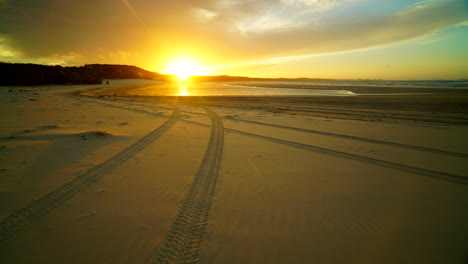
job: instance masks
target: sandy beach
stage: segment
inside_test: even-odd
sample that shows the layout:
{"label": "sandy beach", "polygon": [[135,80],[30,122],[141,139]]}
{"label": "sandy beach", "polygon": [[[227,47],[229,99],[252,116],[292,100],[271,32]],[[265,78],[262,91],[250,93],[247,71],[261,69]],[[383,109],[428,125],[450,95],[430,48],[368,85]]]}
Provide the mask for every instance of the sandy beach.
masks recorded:
{"label": "sandy beach", "polygon": [[[203,96],[145,96],[132,94],[145,84],[129,87],[124,84],[106,87],[101,85],[73,86],[0,87],[0,263],[196,263],[412,263],[463,263],[467,260],[468,230],[468,93],[463,89],[429,89],[346,87],[359,96]],[[288,87],[308,90],[312,87]]]}

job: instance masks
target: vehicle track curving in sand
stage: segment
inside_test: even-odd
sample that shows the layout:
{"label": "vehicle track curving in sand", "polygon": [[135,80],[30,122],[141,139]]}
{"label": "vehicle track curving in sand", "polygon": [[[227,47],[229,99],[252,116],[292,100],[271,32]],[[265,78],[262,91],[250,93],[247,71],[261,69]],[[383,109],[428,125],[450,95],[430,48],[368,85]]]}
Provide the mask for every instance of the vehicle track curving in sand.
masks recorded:
{"label": "vehicle track curving in sand", "polygon": [[372,121],[378,120],[381,121],[387,120],[386,122],[392,123],[394,121],[419,122],[431,124],[446,125],[450,124],[467,126],[468,122],[468,117],[464,116],[458,116],[451,114],[443,117],[436,114],[422,114],[404,113],[392,111],[380,111],[364,110],[348,109],[317,107],[305,107],[296,106],[292,107],[285,107],[277,110],[289,112],[298,112],[307,113],[307,115],[320,117],[355,120]]}
{"label": "vehicle track curving in sand", "polygon": [[155,257],[154,263],[197,263],[201,249],[201,245],[205,235],[208,217],[220,167],[222,157],[224,140],[224,128],[221,118],[213,111],[205,107],[205,111],[210,115],[212,123],[210,140],[203,159],[185,198],[181,202],[179,212],[173,221],[171,226]]}
{"label": "vehicle track curving in sand", "polygon": [[292,130],[309,133],[322,135],[359,141],[378,144],[403,148],[411,149],[426,152],[430,152],[440,154],[447,155],[464,158],[468,158],[468,154],[437,149],[425,147],[406,144],[366,138],[354,136],[327,132],[316,130],[306,129],[294,127],[285,126],[274,124],[255,121],[248,120],[235,117],[228,117],[236,121],[249,123],[266,126],[274,127],[284,129]]}
{"label": "vehicle track curving in sand", "polygon": [[[325,148],[307,144],[284,140],[252,133],[242,131],[233,129],[225,128],[225,131],[260,139],[292,147],[334,156],[358,161],[383,167],[390,168],[430,177],[455,183],[467,185],[468,183],[468,176],[465,176],[416,167],[398,163],[382,160],[363,156],[344,152]],[[197,124],[203,126],[208,126],[208,125],[201,123],[183,119],[181,121],[192,124]]]}
{"label": "vehicle track curving in sand", "polygon": [[[424,152],[428,152],[445,155],[463,158],[468,158],[468,154],[459,152],[450,151],[413,145],[387,141],[374,139],[355,136],[334,133],[316,130],[293,127],[274,124],[261,122],[257,121],[253,121],[241,118],[228,116],[223,118],[230,119],[236,121],[255,124],[260,125],[273,127],[309,133],[322,135],[364,142],[390,146],[402,148],[415,150]],[[147,114],[155,116],[162,116],[147,110],[135,109],[124,106],[120,106],[112,105],[107,104],[96,98],[95,100],[99,100],[100,101],[92,101],[95,103],[100,103],[110,107],[113,107],[130,111]],[[192,114],[199,115],[201,114],[199,113],[187,111],[182,111],[180,112]],[[115,101],[120,105],[130,105],[121,101]]]}
{"label": "vehicle track curving in sand", "polygon": [[366,163],[399,170],[404,171],[448,181],[457,183],[462,184],[468,184],[468,177],[454,174],[436,171],[428,169],[411,166],[393,162],[372,158],[354,154],[339,151],[306,144],[284,140],[265,136],[237,130],[230,129],[226,129],[226,131],[257,138],[297,148],[320,153],[339,157],[358,161]]}
{"label": "vehicle track curving in sand", "polygon": [[[135,106],[130,103],[119,101],[116,105],[115,101],[109,102],[109,100],[96,98],[96,97],[81,96],[79,99],[75,97],[71,97],[74,99],[80,101],[84,101],[96,104],[118,109],[123,110],[151,115],[157,117],[161,117],[165,116],[165,115],[152,112],[139,108],[140,109],[136,108],[133,107]],[[170,110],[170,108],[165,107],[161,109],[167,110]]]}
{"label": "vehicle track curving in sand", "polygon": [[73,180],[62,185],[56,189],[33,201],[25,207],[18,210],[14,213],[0,221],[0,241],[6,239],[22,229],[35,219],[46,214],[69,199],[77,193],[83,190],[102,176],[130,158],[144,148],[171,128],[180,118],[180,111],[178,107],[174,106],[172,115],[166,122],[136,142],[119,153],[100,164],[95,166],[77,177]]}
{"label": "vehicle track curving in sand", "polygon": [[[293,147],[321,153],[359,161],[380,166],[418,174],[456,183],[468,185],[468,177],[454,174],[436,171],[402,164],[358,155],[320,147],[301,143],[284,140],[238,130],[225,128],[224,131],[235,133],[242,135],[261,139]],[[409,145],[399,143],[376,140],[371,139],[326,132],[311,130],[306,130],[298,128],[288,127],[276,125],[272,125],[279,128],[284,128],[313,133],[321,134],[329,136],[339,137],[366,142],[381,144],[427,152],[435,153],[466,158],[467,154],[463,153],[446,151],[437,149],[427,148],[419,146]],[[209,125],[202,123],[184,119],[180,120],[191,124],[209,127]],[[270,124],[252,121],[254,123],[265,125],[270,125]],[[151,114],[148,110],[147,114]]]}

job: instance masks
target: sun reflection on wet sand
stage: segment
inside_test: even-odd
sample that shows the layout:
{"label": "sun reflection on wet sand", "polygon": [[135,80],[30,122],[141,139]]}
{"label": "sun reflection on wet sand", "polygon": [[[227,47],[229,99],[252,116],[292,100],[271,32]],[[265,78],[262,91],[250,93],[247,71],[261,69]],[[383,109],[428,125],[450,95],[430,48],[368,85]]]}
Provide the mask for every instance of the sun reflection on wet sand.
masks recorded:
{"label": "sun reflection on wet sand", "polygon": [[185,82],[161,83],[144,87],[140,87],[129,89],[126,93],[127,95],[150,96],[356,96],[360,95],[347,90],[337,90],[337,86],[329,90],[323,89],[306,89],[284,88],[281,87],[281,83],[278,84],[278,88],[253,86],[257,84],[237,84],[218,82],[220,83],[196,83],[187,81]]}
{"label": "sun reflection on wet sand", "polygon": [[187,89],[187,85],[184,85],[180,84],[179,87],[178,96],[189,96],[191,95]]}

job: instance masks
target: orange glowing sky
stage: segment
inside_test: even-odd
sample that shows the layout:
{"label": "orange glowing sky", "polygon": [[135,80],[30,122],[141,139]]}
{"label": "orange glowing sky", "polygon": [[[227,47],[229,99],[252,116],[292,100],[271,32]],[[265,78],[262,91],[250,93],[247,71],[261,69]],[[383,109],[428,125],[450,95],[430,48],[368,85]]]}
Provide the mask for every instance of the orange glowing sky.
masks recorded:
{"label": "orange glowing sky", "polygon": [[464,0],[284,0],[180,0],[176,1],[154,0],[0,0],[0,61],[69,65],[80,65],[94,63],[127,64],[162,73],[170,73],[172,65],[177,61],[185,60],[200,66],[193,70],[197,74],[222,74],[264,77],[360,78],[397,79],[468,79],[468,1]]}

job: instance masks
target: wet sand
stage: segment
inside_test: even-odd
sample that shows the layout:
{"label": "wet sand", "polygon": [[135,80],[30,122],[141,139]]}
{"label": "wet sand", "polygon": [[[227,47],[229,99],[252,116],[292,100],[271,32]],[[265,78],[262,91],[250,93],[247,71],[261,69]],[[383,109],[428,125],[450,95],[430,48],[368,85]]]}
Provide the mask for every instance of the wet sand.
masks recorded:
{"label": "wet sand", "polygon": [[[265,110],[271,112],[297,115],[375,121],[406,123],[445,124],[450,125],[468,125],[468,91],[464,89],[438,88],[406,88],[335,86],[303,86],[291,85],[291,88],[312,89],[325,89],[350,90],[359,96],[203,96],[129,96],[135,88],[99,89],[89,91],[84,95],[113,98],[117,97],[123,99],[159,103],[177,103],[191,105],[204,105]],[[264,87],[277,86],[265,84]]]}

